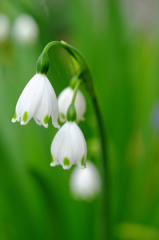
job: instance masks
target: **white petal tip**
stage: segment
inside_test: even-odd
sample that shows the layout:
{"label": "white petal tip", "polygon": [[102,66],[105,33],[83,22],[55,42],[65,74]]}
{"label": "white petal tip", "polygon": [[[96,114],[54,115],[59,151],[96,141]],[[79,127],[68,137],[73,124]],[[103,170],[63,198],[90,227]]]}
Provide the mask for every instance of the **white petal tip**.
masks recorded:
{"label": "white petal tip", "polygon": [[28,122],[21,121],[20,124],[22,125],[26,125],[27,123]]}
{"label": "white petal tip", "polygon": [[52,122],[52,123],[54,127],[59,129],[60,127],[61,126],[57,123],[59,122]]}
{"label": "white petal tip", "polygon": [[53,163],[50,163],[51,168],[52,167],[57,166]]}
{"label": "white petal tip", "polygon": [[16,121],[17,120],[13,118],[12,117],[11,122],[15,123]]}
{"label": "white petal tip", "polygon": [[66,122],[66,117],[64,115],[62,118],[60,114],[59,119],[61,123],[62,123]]}
{"label": "white petal tip", "polygon": [[62,166],[64,170],[68,170],[72,167],[70,166],[63,166],[62,164]]}
{"label": "white petal tip", "polygon": [[86,165],[81,166],[83,165],[80,164],[77,164],[77,166],[81,169],[85,169],[86,167]]}

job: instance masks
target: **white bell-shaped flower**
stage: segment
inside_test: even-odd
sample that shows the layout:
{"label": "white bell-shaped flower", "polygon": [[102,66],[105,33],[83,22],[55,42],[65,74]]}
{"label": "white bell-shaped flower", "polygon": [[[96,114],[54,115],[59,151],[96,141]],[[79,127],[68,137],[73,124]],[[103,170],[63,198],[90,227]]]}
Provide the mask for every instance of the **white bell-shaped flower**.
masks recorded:
{"label": "white bell-shaped flower", "polygon": [[76,199],[88,201],[94,200],[93,199],[100,193],[102,184],[101,183],[101,178],[98,170],[96,166],[91,162],[87,160],[86,167],[85,169],[80,169],[77,167],[74,168],[71,174],[70,179],[70,189],[73,196]]}
{"label": "white bell-shaped flower", "polygon": [[[66,116],[68,108],[71,103],[74,91],[71,87],[67,87],[62,91],[58,97],[58,102],[59,114],[59,118],[61,122],[65,122],[66,120]],[[78,89],[75,101],[75,106],[77,118],[76,119],[77,122],[81,120],[84,121],[84,115],[86,111],[86,103],[85,98],[81,91],[79,90]]]}
{"label": "white bell-shaped flower", "polygon": [[61,127],[55,136],[52,142],[51,149],[52,162],[51,162],[50,166],[55,166],[61,164],[64,170],[65,169],[69,169],[73,164],[77,164],[79,168],[85,168],[85,164],[87,152],[86,142],[84,136],[82,132],[76,123],[71,121],[68,121]]}
{"label": "white bell-shaped flower", "polygon": [[12,122],[14,122],[18,121],[23,125],[27,124],[32,117],[33,117],[38,125],[43,125],[44,127],[48,127],[48,121],[51,115],[52,119],[52,123],[55,127],[59,128],[59,126],[57,122],[58,116],[58,105],[56,95],[52,86],[45,74],[35,74],[25,87],[18,100],[15,111],[15,114],[12,120]]}
{"label": "white bell-shaped flower", "polygon": [[27,44],[32,43],[36,41],[39,34],[39,28],[36,22],[33,17],[27,14],[22,14],[18,16],[13,24],[13,28],[12,30],[13,36],[19,43],[23,44]]}

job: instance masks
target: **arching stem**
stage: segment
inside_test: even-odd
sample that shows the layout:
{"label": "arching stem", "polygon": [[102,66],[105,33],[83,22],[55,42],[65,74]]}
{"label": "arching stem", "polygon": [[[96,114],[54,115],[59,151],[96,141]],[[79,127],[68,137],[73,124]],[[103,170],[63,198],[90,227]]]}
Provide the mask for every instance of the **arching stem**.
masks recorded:
{"label": "arching stem", "polygon": [[105,130],[102,116],[97,100],[96,96],[95,95],[92,99],[98,123],[98,127],[100,136],[102,153],[102,159],[103,159],[102,163],[103,167],[103,172],[102,176],[104,185],[103,192],[103,204],[104,208],[103,215],[103,219],[102,219],[104,223],[102,227],[103,227],[102,232],[103,230],[103,235],[106,236],[106,239],[110,240],[112,239],[111,232],[111,213],[110,208],[111,210],[110,199],[110,186],[109,167],[108,160],[107,143],[106,134]]}
{"label": "arching stem", "polygon": [[74,76],[78,76],[78,78],[74,91],[72,102],[74,105],[76,95],[78,90],[81,83],[81,82],[85,83],[86,87],[91,98],[92,99],[98,123],[101,142],[102,155],[103,177],[103,197],[103,209],[104,207],[103,216],[103,220],[102,218],[103,225],[102,234],[102,238],[106,240],[112,240],[111,218],[110,193],[110,182],[109,171],[108,156],[107,147],[108,145],[106,139],[106,132],[105,132],[103,120],[101,112],[98,103],[96,95],[94,88],[93,79],[90,71],[84,57],[83,56],[79,51],[70,45],[65,42],[61,41],[62,42],[54,41],[49,43],[45,46],[45,47],[43,51],[44,55],[48,52],[49,48],[54,45],[59,46],[66,50],[70,58],[71,64],[72,62],[73,74]]}

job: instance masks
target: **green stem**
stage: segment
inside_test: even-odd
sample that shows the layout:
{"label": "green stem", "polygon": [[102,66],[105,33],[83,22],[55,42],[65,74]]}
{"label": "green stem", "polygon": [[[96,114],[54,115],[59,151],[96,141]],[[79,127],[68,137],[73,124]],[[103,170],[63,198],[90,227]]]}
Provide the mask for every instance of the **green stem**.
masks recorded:
{"label": "green stem", "polygon": [[54,45],[63,47],[63,44],[61,42],[57,41],[51,41],[53,42],[49,42],[45,47],[43,51],[45,53],[47,53],[50,47]]}
{"label": "green stem", "polygon": [[102,160],[103,170],[103,180],[104,186],[103,191],[103,204],[104,208],[103,215],[103,223],[104,223],[102,227],[103,235],[107,237],[103,239],[111,240],[112,239],[111,232],[111,216],[110,207],[111,209],[110,202],[110,192],[109,179],[110,181],[109,172],[108,157],[107,148],[106,133],[104,127],[104,125],[102,115],[97,101],[96,94],[92,99],[97,118],[100,136],[101,142],[102,156],[103,162]]}
{"label": "green stem", "polygon": [[111,218],[111,214],[110,209],[111,209],[110,202],[110,188],[109,179],[110,181],[109,172],[109,167],[108,160],[107,151],[106,132],[105,132],[103,120],[101,112],[98,104],[97,99],[94,88],[93,81],[91,73],[83,56],[79,51],[70,45],[62,41],[61,42],[55,41],[48,43],[45,47],[43,51],[44,53],[48,53],[47,52],[51,46],[56,45],[61,47],[66,50],[70,58],[70,60],[72,64],[73,69],[73,73],[74,77],[77,73],[79,75],[78,77],[80,81],[78,81],[76,86],[75,87],[72,102],[74,105],[75,98],[80,84],[82,79],[85,84],[92,100],[94,105],[94,108],[96,113],[99,129],[101,142],[102,152],[103,178],[103,191],[104,189],[103,196],[103,207],[104,207],[102,223],[103,223],[103,229],[102,238],[108,240],[112,240]]}
{"label": "green stem", "polygon": [[75,105],[74,104],[75,100],[77,93],[77,92],[82,81],[79,79],[78,79],[74,89],[74,91],[71,104]]}

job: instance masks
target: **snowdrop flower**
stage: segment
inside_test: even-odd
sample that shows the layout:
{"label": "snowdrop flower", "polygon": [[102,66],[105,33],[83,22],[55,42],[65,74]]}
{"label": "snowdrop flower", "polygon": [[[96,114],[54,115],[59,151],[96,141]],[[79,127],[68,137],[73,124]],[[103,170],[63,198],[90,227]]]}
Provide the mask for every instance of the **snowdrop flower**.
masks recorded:
{"label": "snowdrop flower", "polygon": [[12,28],[13,34],[13,36],[19,43],[24,44],[35,42],[35,41],[37,38],[39,33],[39,29],[37,24],[34,19],[30,15],[26,14],[22,14],[16,19],[13,25],[13,30]]}
{"label": "snowdrop flower", "polygon": [[45,74],[41,74],[37,73],[33,77],[28,83],[21,94],[18,100],[15,111],[15,114],[12,120],[12,122],[14,122],[18,121],[23,125],[27,124],[32,117],[33,117],[38,125],[43,125],[44,127],[48,127],[48,122],[51,115],[52,119],[52,123],[55,127],[59,127],[58,122],[57,124],[58,114],[58,107],[56,95],[52,86]]}
{"label": "snowdrop flower", "polygon": [[[61,122],[65,122],[66,120],[66,115],[68,108],[71,103],[74,91],[71,87],[67,87],[62,91],[58,97],[58,102],[59,114],[59,118]],[[76,120],[77,122],[81,120],[84,121],[84,114],[86,110],[86,102],[84,97],[81,91],[79,90],[78,89],[75,101],[75,107],[77,115],[77,119]]]}
{"label": "snowdrop flower", "polygon": [[84,169],[80,169],[77,167],[74,168],[70,177],[70,189],[72,194],[75,199],[80,199],[88,201],[93,200],[93,199],[96,195],[100,193],[101,189],[101,178],[97,168],[96,167],[93,163],[87,160],[86,168]]}
{"label": "snowdrop flower", "polygon": [[6,40],[9,34],[10,24],[9,17],[8,19],[7,15],[0,13],[0,41],[2,41]]}
{"label": "snowdrop flower", "polygon": [[50,166],[55,166],[61,164],[64,170],[65,169],[70,169],[70,168],[73,164],[77,164],[79,168],[85,168],[85,166],[87,151],[86,142],[84,136],[82,132],[78,126],[74,121],[67,121],[60,129],[55,136],[52,142],[51,149],[52,162],[51,162]]}

